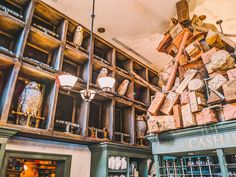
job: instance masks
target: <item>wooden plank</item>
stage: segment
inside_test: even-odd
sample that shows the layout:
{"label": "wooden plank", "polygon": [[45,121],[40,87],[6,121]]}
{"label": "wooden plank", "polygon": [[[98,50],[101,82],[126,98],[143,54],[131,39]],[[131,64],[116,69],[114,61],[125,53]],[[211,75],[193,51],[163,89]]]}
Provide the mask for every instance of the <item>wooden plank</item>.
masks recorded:
{"label": "wooden plank", "polygon": [[189,69],[185,75],[185,77],[183,81],[181,82],[180,86],[176,89],[176,93],[180,94],[184,91],[188,84],[193,78],[197,73],[197,71],[193,69],[190,69],[190,71]]}
{"label": "wooden plank", "polygon": [[190,31],[186,28],[182,31],[184,31],[183,38],[182,36],[181,41],[179,49],[177,55],[175,57],[175,62],[171,72],[170,76],[166,85],[166,90],[169,91],[171,90],[174,83],[178,67],[179,59],[181,56],[184,48],[184,44],[185,44],[187,40],[190,35]]}
{"label": "wooden plank", "polygon": [[167,115],[170,115],[172,113],[173,107],[176,103],[177,105],[177,103],[179,99],[179,95],[174,92],[169,92],[167,95],[165,100],[160,110],[161,112]]}

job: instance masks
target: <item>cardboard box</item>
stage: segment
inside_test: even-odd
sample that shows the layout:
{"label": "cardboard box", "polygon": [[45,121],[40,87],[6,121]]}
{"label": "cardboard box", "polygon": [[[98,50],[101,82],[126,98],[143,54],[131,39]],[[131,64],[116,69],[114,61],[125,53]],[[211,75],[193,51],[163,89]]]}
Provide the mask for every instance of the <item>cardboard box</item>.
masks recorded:
{"label": "cardboard box", "polygon": [[196,120],[198,125],[202,125],[207,124],[216,123],[218,122],[217,115],[214,110],[213,110],[209,108],[206,108],[204,109],[200,112],[196,113]]}
{"label": "cardboard box", "polygon": [[190,103],[189,97],[189,93],[191,92],[185,91],[181,93],[180,97],[180,101],[181,105],[187,104]]}
{"label": "cardboard box", "polygon": [[236,68],[233,69],[229,70],[228,69],[227,73],[229,80],[233,80],[236,79]]}
{"label": "cardboard box", "polygon": [[225,121],[230,120],[236,119],[236,103],[231,103],[233,104],[227,104],[223,106],[223,110],[224,118]]}
{"label": "cardboard box", "polygon": [[175,126],[175,122],[174,117],[173,115],[166,116],[166,115],[164,116],[149,116],[149,118],[147,122],[148,126],[148,133],[155,132],[155,133],[159,133],[165,131],[172,130],[176,128]]}
{"label": "cardboard box", "polygon": [[218,90],[220,87],[221,89],[221,87],[227,80],[224,76],[220,74],[216,74],[212,79],[208,81],[208,86],[215,90]]}
{"label": "cardboard box", "polygon": [[206,105],[206,101],[204,95],[201,93],[199,93],[195,91],[191,92],[190,91],[189,96],[191,110],[193,113],[196,112],[198,112],[202,110],[204,105]]}
{"label": "cardboard box", "polygon": [[204,64],[206,64],[210,63],[212,55],[217,52],[217,49],[214,47],[212,48],[206,52],[202,54],[201,55],[202,60]]}
{"label": "cardboard box", "polygon": [[227,102],[231,102],[236,101],[236,79],[232,80],[226,82],[222,85],[225,98],[225,99]]}

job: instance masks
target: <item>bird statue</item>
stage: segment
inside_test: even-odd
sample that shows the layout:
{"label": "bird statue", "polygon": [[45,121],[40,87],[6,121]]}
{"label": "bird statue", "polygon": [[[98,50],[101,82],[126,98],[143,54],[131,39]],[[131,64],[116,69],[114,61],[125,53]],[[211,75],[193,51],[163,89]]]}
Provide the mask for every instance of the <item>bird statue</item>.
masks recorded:
{"label": "bird statue", "polygon": [[76,29],[73,40],[73,42],[77,47],[80,46],[81,46],[83,40],[83,36],[84,30],[82,26],[78,26]]}
{"label": "bird statue", "polygon": [[123,94],[124,96],[128,88],[129,82],[130,81],[126,79],[124,80],[123,81],[119,86],[117,92],[118,90],[118,94],[123,96]]}
{"label": "bird statue", "polygon": [[108,73],[108,69],[106,68],[102,68],[100,72],[97,77],[96,81],[96,85],[98,85],[98,79],[102,77],[106,77]]}
{"label": "bird statue", "polygon": [[[42,94],[40,88],[40,84],[37,83],[33,81],[32,82],[28,82],[21,94],[18,100],[17,111],[17,112],[21,112],[27,116],[31,115],[32,117],[36,117],[39,110],[41,106],[42,102]],[[20,118],[20,121],[19,119],[18,124],[22,125],[26,125],[26,121],[25,118]],[[23,117],[22,115],[21,117]]]}

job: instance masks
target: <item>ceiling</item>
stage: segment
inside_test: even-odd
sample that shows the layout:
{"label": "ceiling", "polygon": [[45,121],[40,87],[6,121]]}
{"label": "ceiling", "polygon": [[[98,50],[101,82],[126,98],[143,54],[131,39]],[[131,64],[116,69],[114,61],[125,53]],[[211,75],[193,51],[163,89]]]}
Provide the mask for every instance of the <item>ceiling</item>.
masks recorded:
{"label": "ceiling", "polygon": [[[156,47],[162,38],[164,33],[168,27],[168,20],[172,17],[176,17],[176,10],[175,5],[178,0],[103,0],[96,0],[95,14],[96,12],[94,32],[107,40],[119,48],[121,48],[134,57],[147,64],[153,68],[158,70],[167,64],[171,57],[156,51]],[[215,23],[216,21],[220,19],[224,20],[223,25],[224,31],[228,33],[236,33],[236,9],[235,11],[236,4],[236,0],[189,0],[189,7],[192,15],[194,13],[199,15],[203,14],[207,16],[207,22]],[[91,16],[92,0],[42,0],[81,24],[90,29]],[[113,40],[116,39],[144,57],[140,57],[126,49]],[[101,35],[96,31],[100,27],[104,27],[107,31]]]}

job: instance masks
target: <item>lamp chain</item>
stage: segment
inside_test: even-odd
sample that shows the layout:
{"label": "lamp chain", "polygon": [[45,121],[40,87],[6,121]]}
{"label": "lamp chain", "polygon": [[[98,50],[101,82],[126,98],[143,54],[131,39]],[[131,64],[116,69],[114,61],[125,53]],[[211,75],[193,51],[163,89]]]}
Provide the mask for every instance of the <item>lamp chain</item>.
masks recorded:
{"label": "lamp chain", "polygon": [[93,39],[93,30],[94,24],[95,12],[94,14],[95,8],[95,0],[93,0],[92,14],[91,17],[92,20],[91,21],[90,38],[89,47],[89,54],[88,69],[88,73],[87,86],[87,90],[89,90],[90,79],[90,75],[92,67],[91,65],[93,56],[93,49],[92,45]]}

